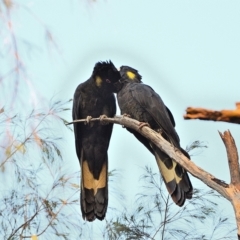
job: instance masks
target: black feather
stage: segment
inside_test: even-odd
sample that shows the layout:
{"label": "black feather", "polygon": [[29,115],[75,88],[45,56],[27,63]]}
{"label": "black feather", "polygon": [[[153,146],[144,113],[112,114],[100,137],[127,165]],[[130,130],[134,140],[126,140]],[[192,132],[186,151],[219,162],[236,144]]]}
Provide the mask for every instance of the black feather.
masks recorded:
{"label": "black feather", "polygon": [[[93,221],[96,218],[100,220],[104,219],[107,210],[108,198],[108,181],[107,177],[108,163],[108,157],[107,153],[112,132],[113,124],[102,125],[100,122],[90,122],[89,124],[77,123],[74,124],[75,145],[77,154],[81,167],[81,209],[83,218],[89,221]],[[80,84],[76,89],[73,100],[73,107],[72,114],[73,120],[86,118],[87,116],[98,117],[101,115],[106,115],[109,117],[113,117],[116,113],[116,104],[112,85],[108,82],[117,81],[121,78],[119,73],[111,61],[107,62],[99,62],[95,64],[91,77],[86,81]],[[101,185],[94,187],[94,181],[101,181]]]}
{"label": "black feather", "polygon": [[[122,114],[128,114],[133,118],[141,122],[147,122],[153,130],[161,132],[162,136],[174,146],[180,150],[183,154],[189,158],[189,156],[187,152],[181,148],[179,137],[175,129],[175,122],[171,111],[167,108],[158,94],[150,87],[141,83],[141,76],[136,69],[125,66],[120,68],[121,80],[115,83],[114,84],[119,106]],[[154,154],[168,191],[175,203],[181,207],[184,203],[186,198],[190,199],[192,196],[193,188],[187,173],[185,169],[184,169],[167,155],[136,131],[127,128],[127,130],[134,134],[137,139],[146,146],[149,151]],[[132,74],[127,74],[128,71],[133,71]]]}

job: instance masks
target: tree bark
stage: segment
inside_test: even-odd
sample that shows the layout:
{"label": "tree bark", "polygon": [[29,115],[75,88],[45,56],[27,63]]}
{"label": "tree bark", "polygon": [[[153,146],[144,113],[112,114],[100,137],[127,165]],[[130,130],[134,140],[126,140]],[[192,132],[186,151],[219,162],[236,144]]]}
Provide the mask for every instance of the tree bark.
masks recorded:
{"label": "tree bark", "polygon": [[[240,239],[240,174],[237,148],[234,140],[229,130],[223,133],[219,133],[225,145],[227,153],[228,159],[229,168],[231,177],[231,183],[227,184],[222,180],[218,179],[210,173],[199,167],[182,154],[181,151],[173,146],[162,137],[161,134],[156,132],[147,126],[145,126],[140,129],[139,126],[140,122],[131,118],[123,116],[116,116],[113,118],[100,118],[93,118],[89,121],[101,121],[111,123],[119,124],[126,127],[131,128],[138,132],[151,141],[158,147],[172,158],[183,167],[192,175],[200,180],[210,187],[215,190],[228,200],[230,201],[234,209],[235,214],[238,233],[238,239]],[[86,119],[79,119],[67,124],[74,124],[86,122]]]}

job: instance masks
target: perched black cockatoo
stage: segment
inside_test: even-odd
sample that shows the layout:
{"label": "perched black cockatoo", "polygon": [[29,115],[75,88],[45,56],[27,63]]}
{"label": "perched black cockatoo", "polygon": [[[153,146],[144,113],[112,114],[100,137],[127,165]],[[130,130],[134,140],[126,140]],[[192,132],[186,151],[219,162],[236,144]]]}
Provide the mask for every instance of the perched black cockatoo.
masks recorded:
{"label": "perched black cockatoo", "polygon": [[[142,122],[148,123],[152,129],[158,132],[169,142],[175,147],[179,149],[183,154],[189,158],[188,152],[181,148],[179,136],[175,130],[175,122],[172,114],[168,108],[164,104],[159,95],[149,86],[141,83],[141,76],[136,69],[126,66],[122,66],[120,69],[121,79],[114,84],[118,102],[122,114],[127,114],[132,118]],[[167,189],[173,200],[178,206],[182,206],[184,203],[186,198],[191,200],[193,189],[189,177],[185,169],[183,168],[157,147],[151,142],[139,133],[131,129],[127,128],[127,130],[134,134],[137,139],[147,147],[150,152],[154,154],[159,168]]]}
{"label": "perched black cockatoo", "polygon": [[[96,218],[100,220],[104,219],[106,213],[108,202],[108,153],[107,153],[112,132],[113,124],[102,124],[99,122],[90,122],[88,124],[80,123],[75,123],[74,125],[75,143],[76,151],[81,167],[81,196],[80,196],[82,216],[88,221],[92,221]],[[120,74],[111,61],[110,61],[96,63],[91,76],[88,80],[78,85],[73,98],[73,107],[72,114],[73,120],[87,118],[88,120],[92,117],[99,117],[105,115],[112,118],[116,113],[116,103],[113,91],[113,87],[110,83],[119,80]]]}

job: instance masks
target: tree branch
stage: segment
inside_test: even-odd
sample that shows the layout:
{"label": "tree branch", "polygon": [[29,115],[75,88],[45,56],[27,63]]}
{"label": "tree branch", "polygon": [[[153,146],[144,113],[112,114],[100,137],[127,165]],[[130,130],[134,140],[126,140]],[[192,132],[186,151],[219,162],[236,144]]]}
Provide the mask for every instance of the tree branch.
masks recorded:
{"label": "tree branch", "polygon": [[[177,149],[175,148],[161,136],[161,135],[150,128],[145,126],[139,129],[139,121],[124,116],[116,116],[113,118],[103,118],[101,121],[123,125],[124,126],[133,129],[141,134],[150,140],[158,147],[172,158],[194,176],[202,181],[210,187],[217,191],[223,196],[229,200],[229,195],[226,189],[229,185],[218,179],[214,176],[209,173],[196,165],[185,156]],[[87,122],[87,119],[79,119],[67,124]],[[93,118],[89,121],[100,121],[100,119],[101,118]]]}
{"label": "tree branch", "polygon": [[234,110],[224,110],[218,111],[210,110],[202,108],[197,108],[189,107],[186,109],[186,113],[183,118],[187,120],[192,119],[208,120],[215,121],[220,121],[229,122],[233,123],[240,124],[240,102],[237,102],[236,105],[236,109]]}
{"label": "tree branch", "polygon": [[12,238],[22,227],[26,226],[36,217],[39,212],[40,211],[42,210],[39,210],[35,212],[30,219],[29,219],[22,224],[16,229],[14,230],[8,238],[8,240],[12,239]]}
{"label": "tree branch", "polygon": [[239,161],[238,154],[235,142],[229,130],[227,132],[226,130],[223,134],[219,132],[220,135],[225,145],[227,153],[229,166],[231,179],[231,183],[240,189],[240,177],[239,164],[238,159]]}

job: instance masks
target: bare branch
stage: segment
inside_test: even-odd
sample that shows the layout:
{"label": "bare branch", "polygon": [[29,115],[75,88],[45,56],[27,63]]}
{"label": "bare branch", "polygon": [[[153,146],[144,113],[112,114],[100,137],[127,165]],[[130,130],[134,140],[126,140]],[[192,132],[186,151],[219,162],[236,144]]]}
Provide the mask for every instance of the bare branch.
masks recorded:
{"label": "bare branch", "polygon": [[[113,118],[104,118],[100,121],[105,121],[107,122],[119,124],[129,128],[131,128],[138,132],[150,140],[163,151],[166,153],[190,173],[202,181],[210,187],[218,191],[221,195],[230,200],[230,198],[227,190],[228,186],[223,180],[219,180],[214,176],[209,173],[196,165],[185,156],[177,149],[173,147],[170,143],[165,140],[161,135],[150,128],[145,126],[139,129],[139,121],[123,116],[116,116]],[[79,119],[67,124],[77,123],[79,124],[87,121],[84,119]],[[94,118],[89,121],[99,121],[101,118]]]}
{"label": "bare branch", "polygon": [[220,135],[225,145],[227,152],[229,166],[231,179],[231,184],[236,185],[234,186],[240,187],[240,177],[239,164],[238,159],[239,161],[238,154],[235,142],[229,130],[227,132],[226,130],[223,134],[219,132]]}
{"label": "bare branch", "polygon": [[[69,125],[77,123],[88,123],[86,122],[90,120],[85,119],[81,119],[79,120],[75,120],[71,122],[66,123],[65,125]],[[90,122],[91,120],[92,122],[95,121],[100,121],[100,118],[91,118]],[[104,119],[108,121],[105,122],[112,122],[109,120],[113,120],[110,118],[106,118]]]}
{"label": "bare branch", "polygon": [[240,102],[237,102],[236,105],[236,109],[234,110],[224,110],[218,111],[210,110],[202,108],[198,108],[188,107],[186,110],[186,115],[184,115],[184,119],[188,120],[191,119],[209,120],[214,121],[220,121],[229,122],[233,123],[240,124]]}

